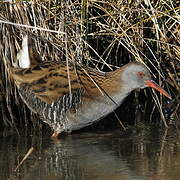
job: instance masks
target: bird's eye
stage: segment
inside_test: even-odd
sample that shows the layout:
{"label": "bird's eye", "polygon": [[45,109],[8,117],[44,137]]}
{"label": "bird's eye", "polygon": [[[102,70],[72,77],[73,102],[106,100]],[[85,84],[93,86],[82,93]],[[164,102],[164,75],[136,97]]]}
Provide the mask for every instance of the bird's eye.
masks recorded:
{"label": "bird's eye", "polygon": [[145,73],[143,72],[137,72],[137,76],[141,78],[143,78],[145,75]]}

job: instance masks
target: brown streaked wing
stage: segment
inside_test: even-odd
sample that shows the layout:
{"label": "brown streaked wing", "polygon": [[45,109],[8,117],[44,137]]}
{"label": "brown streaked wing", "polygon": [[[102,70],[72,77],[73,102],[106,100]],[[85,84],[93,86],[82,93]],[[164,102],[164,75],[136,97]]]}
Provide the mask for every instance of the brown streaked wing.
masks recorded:
{"label": "brown streaked wing", "polygon": [[[40,99],[45,102],[49,104],[57,100],[62,96],[66,94],[69,94],[69,90],[70,90],[68,79],[67,68],[66,64],[58,63],[47,62],[42,64],[36,65],[29,68],[24,69],[18,68],[13,68],[12,71],[12,75],[15,80],[17,85],[20,87],[32,92],[33,93]],[[82,88],[86,90],[90,89],[89,93],[90,92],[92,92],[92,87],[98,91],[98,90],[92,81],[80,68],[74,69],[74,67],[70,66],[70,76],[71,88],[71,92],[75,92]],[[91,75],[95,78],[96,78],[96,73],[92,72],[91,71]],[[103,74],[101,78],[104,78]]]}

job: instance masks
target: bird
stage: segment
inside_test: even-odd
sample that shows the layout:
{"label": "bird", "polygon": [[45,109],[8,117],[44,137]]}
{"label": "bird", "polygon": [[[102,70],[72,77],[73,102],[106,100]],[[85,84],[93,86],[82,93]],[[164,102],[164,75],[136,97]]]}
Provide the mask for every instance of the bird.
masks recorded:
{"label": "bird", "polygon": [[[155,89],[165,96],[171,99],[171,96],[166,91],[153,81],[149,71],[141,62],[131,62],[110,72],[101,72],[88,67],[86,67],[76,63],[68,63],[68,67],[66,61],[41,61],[34,59],[32,65],[30,57],[37,58],[35,55],[30,55],[18,61],[24,66],[15,66],[11,68],[11,73],[19,92],[21,98],[31,111],[39,115],[40,118],[51,127],[54,133],[51,137],[56,138],[61,132],[71,132],[87,126],[103,118],[120,106],[124,99],[133,91],[137,89],[142,89],[148,87]],[[21,49],[21,53],[33,53],[27,47]],[[22,42],[28,46],[28,40],[26,36]],[[22,61],[28,62],[23,64]]]}

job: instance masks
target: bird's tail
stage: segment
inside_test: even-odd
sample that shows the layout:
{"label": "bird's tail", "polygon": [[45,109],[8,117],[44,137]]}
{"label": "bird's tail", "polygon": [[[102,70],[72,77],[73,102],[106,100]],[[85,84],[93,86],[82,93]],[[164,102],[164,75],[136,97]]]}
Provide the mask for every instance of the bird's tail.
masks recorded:
{"label": "bird's tail", "polygon": [[30,60],[29,47],[28,38],[29,40],[28,35],[25,35],[23,38],[22,44],[22,48],[17,54],[17,61],[12,65],[15,67],[25,68],[29,68],[31,63]]}
{"label": "bird's tail", "polygon": [[42,61],[38,53],[33,47],[32,39],[26,35],[23,37],[22,46],[21,50],[17,53],[17,60],[15,64],[12,66],[17,67],[24,68],[28,68],[32,65],[35,65],[41,62],[42,62]]}
{"label": "bird's tail", "polygon": [[5,68],[7,73],[8,73],[8,77],[11,81],[13,79],[12,77],[12,73],[13,69],[20,68],[28,68],[32,65],[35,65],[43,61],[41,59],[39,55],[39,54],[33,47],[32,39],[26,35],[23,38],[21,48],[17,54],[17,55],[13,62],[12,60],[12,65],[8,59],[3,60]]}

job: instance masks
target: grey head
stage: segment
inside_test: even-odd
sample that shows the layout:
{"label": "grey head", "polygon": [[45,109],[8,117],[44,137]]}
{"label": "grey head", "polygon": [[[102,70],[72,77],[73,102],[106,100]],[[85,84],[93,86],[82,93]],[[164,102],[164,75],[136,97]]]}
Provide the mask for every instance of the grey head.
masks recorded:
{"label": "grey head", "polygon": [[148,87],[148,86],[147,82],[151,80],[151,76],[149,71],[148,70],[143,64],[135,62],[131,62],[133,63],[128,63],[127,65],[123,66],[121,78],[121,80],[123,84],[127,89],[132,90],[139,88],[143,88]]}
{"label": "grey head", "polygon": [[154,89],[158,91],[162,94],[170,99],[172,99],[170,95],[162,88],[152,80],[150,73],[146,67],[143,64],[135,62],[132,62],[122,67],[121,77],[121,81],[123,85],[122,84],[123,89],[127,91],[127,92],[131,92],[132,90],[140,88],[144,88],[149,87]]}

